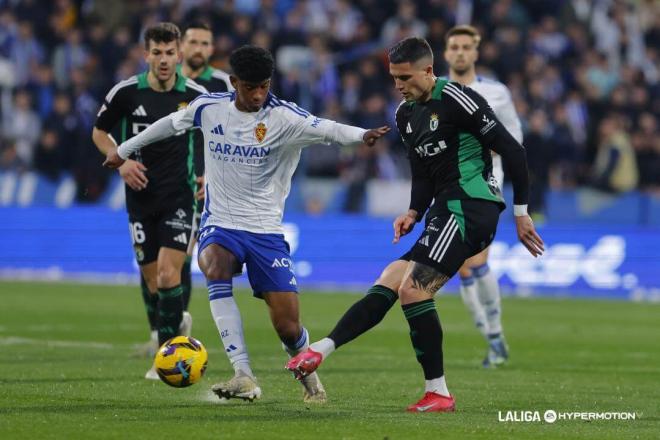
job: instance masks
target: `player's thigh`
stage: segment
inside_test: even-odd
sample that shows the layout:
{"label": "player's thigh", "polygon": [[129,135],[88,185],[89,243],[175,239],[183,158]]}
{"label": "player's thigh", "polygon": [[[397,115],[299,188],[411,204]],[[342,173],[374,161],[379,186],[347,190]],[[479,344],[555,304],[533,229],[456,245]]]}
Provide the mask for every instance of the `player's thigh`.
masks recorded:
{"label": "player's thigh", "polygon": [[405,259],[399,259],[388,264],[374,284],[384,286],[397,293],[398,291],[408,266],[408,261]]}
{"label": "player's thigh", "polygon": [[208,226],[201,229],[199,234],[198,257],[198,264],[208,280],[229,280],[236,274],[240,274],[242,269],[242,264],[245,259],[244,240],[238,231],[227,230],[216,226]]}
{"label": "player's thigh", "polygon": [[410,261],[403,278],[399,291],[400,300],[402,305],[413,303],[433,298],[436,292],[448,281],[450,277],[439,271],[437,267],[414,261]]}
{"label": "player's thigh", "polygon": [[245,260],[249,279],[255,297],[262,298],[264,292],[298,292],[297,280],[293,271],[293,261],[290,255],[289,246],[282,234],[257,234],[245,232],[245,238],[246,256]]}

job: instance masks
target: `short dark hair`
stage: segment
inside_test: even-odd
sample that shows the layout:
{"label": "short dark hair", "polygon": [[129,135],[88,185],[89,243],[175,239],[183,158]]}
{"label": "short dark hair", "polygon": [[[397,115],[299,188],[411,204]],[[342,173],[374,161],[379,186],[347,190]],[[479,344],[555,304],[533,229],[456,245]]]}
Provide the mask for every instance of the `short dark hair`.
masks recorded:
{"label": "short dark hair", "polygon": [[165,22],[161,22],[147,29],[144,34],[145,47],[149,49],[151,40],[155,43],[168,43],[172,41],[180,42],[181,34],[179,28],[173,23]]}
{"label": "short dark hair", "polygon": [[272,55],[267,49],[252,45],[244,45],[231,53],[229,60],[230,65],[234,75],[244,81],[255,83],[260,83],[272,77],[274,69],[274,60]]}
{"label": "short dark hair", "polygon": [[481,40],[481,36],[479,32],[475,27],[468,25],[459,25],[453,27],[446,33],[445,38],[445,44],[452,37],[458,35],[464,35],[472,37],[475,41],[477,47]]}
{"label": "short dark hair", "polygon": [[196,20],[188,23],[184,28],[182,35],[183,36],[186,34],[187,30],[192,29],[202,29],[208,31],[212,33],[212,29],[208,22],[201,20]]}
{"label": "short dark hair", "polygon": [[395,64],[408,63],[414,63],[425,57],[429,57],[433,60],[433,52],[428,42],[424,38],[418,37],[409,37],[400,41],[391,47],[388,54],[390,63]]}

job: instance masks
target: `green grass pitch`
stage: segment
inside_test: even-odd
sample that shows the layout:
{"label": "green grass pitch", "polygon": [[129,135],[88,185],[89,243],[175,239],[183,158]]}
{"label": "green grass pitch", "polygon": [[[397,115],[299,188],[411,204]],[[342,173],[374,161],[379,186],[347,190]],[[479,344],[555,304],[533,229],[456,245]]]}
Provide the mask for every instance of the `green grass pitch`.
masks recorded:
{"label": "green grass pitch", "polygon": [[[200,383],[184,390],[142,379],[151,361],[131,357],[133,344],[145,341],[149,331],[137,287],[0,282],[0,439],[131,439],[135,438],[238,439],[483,439],[522,438],[539,439],[576,438],[601,439],[660,438],[660,308],[658,304],[554,299],[504,299],[504,322],[512,357],[505,369],[485,370],[479,366],[485,347],[458,297],[449,295],[436,298],[444,330],[445,364],[448,386],[458,401],[456,414],[407,414],[402,409],[423,395],[423,379],[409,342],[407,324],[396,306],[377,328],[336,352],[319,370],[330,398],[325,406],[307,406],[302,401],[302,389],[283,368],[286,357],[269,323],[266,306],[243,290],[236,296],[242,311],[252,362],[264,394],[260,401],[221,404],[208,392],[212,383],[230,377],[231,371],[209,312],[205,291],[196,288],[191,307],[194,318],[193,334],[207,346],[210,355],[208,372]],[[301,296],[303,322],[315,340],[325,335],[357,296],[344,294],[305,294]],[[498,422],[498,411],[544,411],[548,409],[564,412],[636,412],[636,420],[529,422]]]}

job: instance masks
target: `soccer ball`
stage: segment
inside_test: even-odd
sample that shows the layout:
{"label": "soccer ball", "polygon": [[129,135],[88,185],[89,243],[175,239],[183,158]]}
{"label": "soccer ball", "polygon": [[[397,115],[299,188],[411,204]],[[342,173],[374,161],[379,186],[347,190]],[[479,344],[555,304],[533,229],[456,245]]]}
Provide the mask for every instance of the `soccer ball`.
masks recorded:
{"label": "soccer ball", "polygon": [[199,381],[207,368],[208,354],[202,343],[194,338],[185,336],[177,336],[165,342],[159,349],[154,362],[157,373],[161,380],[170,386],[180,388],[187,387]]}

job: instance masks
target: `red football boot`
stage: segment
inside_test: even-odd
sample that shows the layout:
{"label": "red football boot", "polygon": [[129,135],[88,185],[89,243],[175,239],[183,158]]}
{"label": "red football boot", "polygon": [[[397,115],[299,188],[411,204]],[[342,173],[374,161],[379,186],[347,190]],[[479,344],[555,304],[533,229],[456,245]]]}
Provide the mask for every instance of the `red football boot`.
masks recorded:
{"label": "red football boot", "polygon": [[426,392],[421,400],[407,408],[407,412],[451,412],[455,411],[455,399],[451,396],[445,396],[432,392]]}
{"label": "red football boot", "polygon": [[308,348],[308,349],[291,358],[287,363],[285,368],[293,373],[295,378],[299,380],[314,372],[320,365],[322,361],[322,354],[314,351]]}

